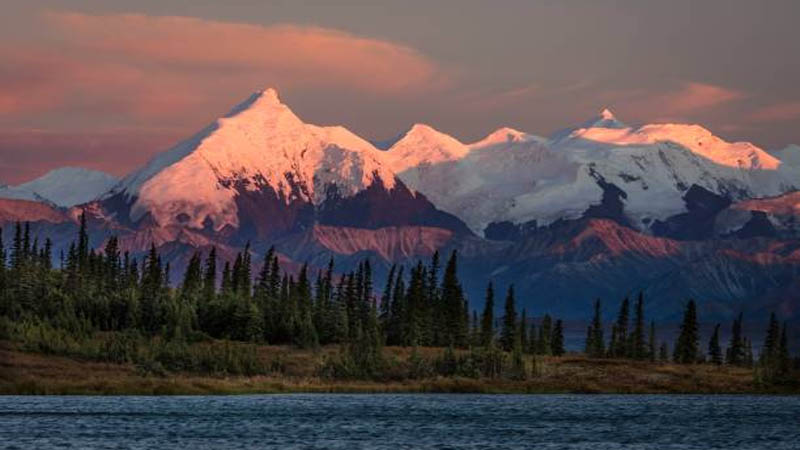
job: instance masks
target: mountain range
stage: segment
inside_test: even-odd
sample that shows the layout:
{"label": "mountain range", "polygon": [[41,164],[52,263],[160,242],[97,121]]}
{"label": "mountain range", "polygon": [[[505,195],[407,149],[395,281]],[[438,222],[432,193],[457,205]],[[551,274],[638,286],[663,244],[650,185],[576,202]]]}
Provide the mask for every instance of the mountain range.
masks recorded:
{"label": "mountain range", "polygon": [[80,214],[86,212],[93,244],[99,248],[110,235],[118,235],[124,249],[138,255],[154,244],[179,272],[194,251],[207,251],[214,245],[222,257],[231,257],[249,242],[256,256],[273,244],[287,261],[323,267],[333,255],[343,269],[368,256],[376,268],[378,282],[391,264],[430,258],[433,252],[459,251],[462,279],[473,308],[480,308],[486,282],[490,279],[501,285],[516,284],[519,302],[530,311],[554,313],[566,318],[584,318],[593,299],[599,297],[613,305],[624,296],[645,291],[650,316],[666,321],[677,317],[688,297],[697,299],[703,317],[723,321],[743,310],[759,316],[774,310],[786,319],[800,319],[800,229],[796,220],[800,211],[800,146],[768,152],[750,143],[727,142],[699,125],[673,124],[626,125],[607,110],[577,126],[543,137],[503,127],[474,143],[464,143],[429,126],[417,123],[394,139],[372,143],[341,126],[316,126],[301,121],[270,88],[252,95],[221,118],[121,179],[87,169],[63,168],[21,185],[0,187],[0,225],[29,220],[36,235],[53,237],[57,254],[73,239]]}

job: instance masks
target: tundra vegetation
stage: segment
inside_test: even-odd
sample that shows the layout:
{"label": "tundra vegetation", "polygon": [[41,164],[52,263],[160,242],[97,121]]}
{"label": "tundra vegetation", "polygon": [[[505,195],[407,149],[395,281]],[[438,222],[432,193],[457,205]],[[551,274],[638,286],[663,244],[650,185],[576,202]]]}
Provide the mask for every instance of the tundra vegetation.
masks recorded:
{"label": "tundra vegetation", "polygon": [[271,248],[256,266],[249,245],[230,263],[221,261],[214,251],[193,255],[177,287],[170,287],[170,269],[153,246],[142,262],[120,250],[118,238],[109,237],[100,252],[91,248],[83,216],[79,235],[55,268],[51,242],[32,239],[29,224],[16,224],[9,247],[0,243],[0,393],[155,393],[343,391],[550,392],[798,392],[797,362],[789,355],[787,326],[771,316],[762,347],[756,359],[750,339],[742,334],[742,314],[731,325],[731,339],[723,351],[718,324],[706,345],[701,345],[696,303],[688,300],[678,338],[672,347],[658,339],[656,323],[646,321],[643,294],[633,304],[625,298],[608,334],[600,300],[594,302],[583,353],[565,351],[564,322],[547,314],[536,320],[517,308],[513,285],[504,288],[502,317],[495,317],[495,285],[488,283],[483,312],[471,311],[458,278],[458,255],[453,251],[442,268],[438,252],[426,263],[391,267],[385,285],[375,288],[369,259],[349,273],[337,273],[333,261],[315,273],[306,265],[291,273],[281,267],[277,253]]}

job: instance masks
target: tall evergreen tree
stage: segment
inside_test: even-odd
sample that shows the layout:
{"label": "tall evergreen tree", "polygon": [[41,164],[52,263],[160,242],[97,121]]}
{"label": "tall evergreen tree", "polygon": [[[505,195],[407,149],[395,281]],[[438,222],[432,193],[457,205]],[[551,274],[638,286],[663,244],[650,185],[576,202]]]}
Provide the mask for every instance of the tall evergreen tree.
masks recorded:
{"label": "tall evergreen tree", "polygon": [[711,362],[716,365],[721,365],[723,361],[722,352],[721,347],[719,341],[719,331],[721,325],[717,324],[714,329],[712,336],[709,342],[709,357]]}
{"label": "tall evergreen tree", "polygon": [[760,352],[759,361],[761,365],[768,366],[774,366],[777,361],[779,347],[780,333],[780,325],[774,313],[771,313],[761,353]]}
{"label": "tall evergreen tree", "polygon": [[600,298],[594,302],[594,314],[590,325],[587,331],[586,353],[591,357],[601,357],[605,356],[605,347]]}
{"label": "tall evergreen tree", "polygon": [[85,212],[81,212],[80,219],[79,237],[77,251],[79,268],[83,273],[87,270],[89,250],[90,249],[89,244],[87,221]]}
{"label": "tall evergreen tree", "polygon": [[698,344],[699,340],[698,331],[698,321],[697,317],[696,304],[694,300],[690,300],[687,304],[680,330],[680,334],[676,343],[674,354],[673,358],[675,362],[683,364],[692,364],[698,361],[699,353]]}
{"label": "tall evergreen tree", "polygon": [[657,357],[656,338],[655,322],[651,320],[650,327],[648,343],[648,358],[650,361],[655,362]]}
{"label": "tall evergreen tree", "polygon": [[387,279],[380,301],[380,315],[379,317],[381,326],[384,331],[385,332],[389,327],[391,316],[392,307],[391,303],[392,299],[392,293],[394,286],[394,277],[397,266],[393,264],[390,269]]}
{"label": "tall evergreen tree", "polygon": [[789,374],[791,363],[790,355],[788,346],[787,323],[784,321],[781,331],[777,355],[778,373],[781,375]]}
{"label": "tall evergreen tree", "polygon": [[645,359],[647,355],[647,350],[645,336],[644,301],[643,294],[640,292],[637,299],[635,310],[634,328],[630,340],[630,345],[628,349],[628,357],[636,359]]}
{"label": "tall evergreen tree", "polygon": [[206,301],[211,301],[215,295],[216,291],[217,261],[216,251],[216,247],[212,247],[206,259],[205,269],[203,279],[203,290]]}
{"label": "tall evergreen tree", "polygon": [[493,283],[490,281],[487,286],[484,308],[481,319],[481,326],[480,341],[482,346],[487,347],[490,345],[494,338],[495,333],[494,326],[494,294]]}
{"label": "tall evergreen tree", "polygon": [[[462,347],[466,345],[466,332],[467,324],[465,323],[464,298],[462,288],[458,280],[457,273],[457,252],[453,251],[447,263],[443,277],[441,291],[441,303],[444,313],[443,317],[444,329],[443,344],[449,344]],[[513,343],[509,341],[509,349]]]}
{"label": "tall evergreen tree", "polygon": [[508,289],[505,302],[503,322],[500,338],[500,345],[503,350],[507,351],[511,351],[518,331],[518,325],[513,284]]}
{"label": "tall evergreen tree", "polygon": [[549,314],[545,314],[539,328],[539,334],[537,344],[537,354],[544,355],[548,355],[552,354],[552,344],[553,328],[552,319]]}
{"label": "tall evergreen tree", "polygon": [[745,345],[742,333],[742,325],[743,315],[741,312],[733,322],[730,341],[727,351],[727,363],[736,366],[740,366],[745,364]]}
{"label": "tall evergreen tree", "polygon": [[551,354],[555,356],[561,356],[565,353],[564,342],[564,336],[563,323],[560,319],[556,321],[552,332],[551,345]]}
{"label": "tall evergreen tree", "polygon": [[614,349],[614,357],[627,357],[629,344],[628,337],[629,314],[630,302],[626,296],[621,304],[616,324],[616,336]]}

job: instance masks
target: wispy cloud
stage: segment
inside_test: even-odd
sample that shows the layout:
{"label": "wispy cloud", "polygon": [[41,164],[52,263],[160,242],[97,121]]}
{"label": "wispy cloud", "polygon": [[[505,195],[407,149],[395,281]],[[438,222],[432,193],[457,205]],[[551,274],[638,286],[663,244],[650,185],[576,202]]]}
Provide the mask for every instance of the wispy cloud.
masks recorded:
{"label": "wispy cloud", "polygon": [[610,106],[623,112],[628,116],[644,121],[676,121],[695,120],[700,116],[716,112],[748,96],[744,92],[716,85],[692,81],[684,81],[661,91],[657,90],[641,88],[630,88],[602,91],[594,94],[595,102],[604,106]]}
{"label": "wispy cloud", "polygon": [[41,14],[41,24],[52,40],[26,44],[0,45],[0,56],[4,61],[0,74],[0,112],[8,114],[40,113],[59,108],[79,112],[113,112],[141,117],[179,114],[192,111],[204,103],[208,93],[233,86],[250,86],[250,90],[273,84],[281,89],[344,89],[381,96],[399,96],[440,86],[448,80],[444,70],[433,60],[405,45],[327,28],[292,25],[261,26],[182,17],[132,14],[90,15],[81,13],[49,11]]}
{"label": "wispy cloud", "polygon": [[640,112],[642,117],[658,120],[685,120],[695,118],[699,115],[713,111],[734,102],[745,98],[746,96],[743,92],[710,84],[690,81],[681,83],[675,88],[661,93],[645,93],[635,97],[631,102],[631,106],[635,111]]}
{"label": "wispy cloud", "polygon": [[714,108],[745,98],[745,94],[741,92],[723,87],[704,83],[694,82],[686,82],[677,90],[660,95],[655,96],[651,101],[652,103],[651,107],[661,109],[664,113],[672,115],[682,115]]}
{"label": "wispy cloud", "polygon": [[754,111],[749,115],[749,119],[754,122],[780,122],[800,119],[800,101],[795,101],[793,102],[784,102],[770,105],[759,108]]}

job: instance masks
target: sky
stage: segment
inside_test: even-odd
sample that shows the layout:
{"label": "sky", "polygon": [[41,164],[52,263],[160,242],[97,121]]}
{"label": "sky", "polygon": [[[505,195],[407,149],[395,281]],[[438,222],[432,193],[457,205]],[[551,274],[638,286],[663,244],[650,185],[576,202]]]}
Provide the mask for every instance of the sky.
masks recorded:
{"label": "sky", "polygon": [[88,167],[122,175],[216,119],[256,90],[272,86],[304,121],[325,125],[341,124],[367,139],[384,140],[398,135],[415,123],[426,123],[465,142],[474,141],[504,125],[542,136],[589,119],[608,106],[620,120],[633,125],[654,122],[700,123],[727,140],[745,140],[770,150],[800,141],[800,1],[681,0],[663,1],[620,0],[374,1],[138,0],[3,0],[0,17],[0,183],[19,183],[64,165]]}

